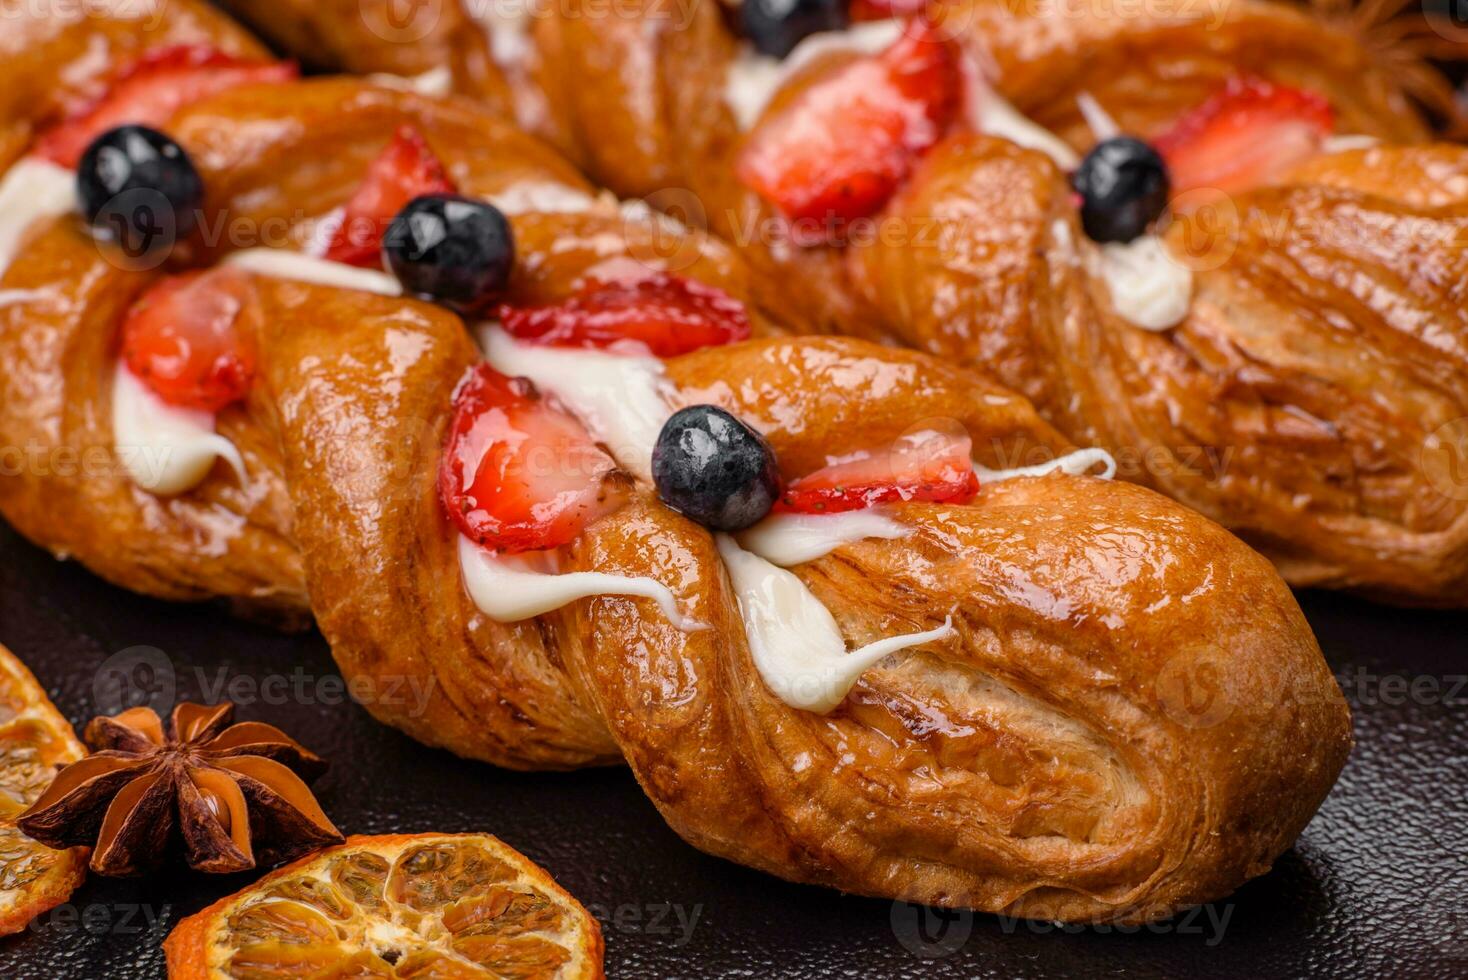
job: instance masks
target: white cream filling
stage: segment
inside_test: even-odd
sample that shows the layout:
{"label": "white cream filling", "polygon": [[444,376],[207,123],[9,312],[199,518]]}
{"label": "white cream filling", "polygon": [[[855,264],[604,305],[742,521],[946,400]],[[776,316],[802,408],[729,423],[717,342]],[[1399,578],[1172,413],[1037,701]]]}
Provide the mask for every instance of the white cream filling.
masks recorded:
{"label": "white cream filling", "polygon": [[1097,143],[1123,135],[1120,127],[1110,115],[1090,93],[1083,91],[1076,96],[1077,105],[1094,138]]}
{"label": "white cream filling", "polygon": [[396,278],[384,272],[352,266],[299,252],[264,247],[247,249],[232,253],[225,257],[221,264],[270,277],[391,296],[402,295],[401,285]]}
{"label": "white cream filling", "polygon": [[737,535],[738,542],[746,550],[777,566],[790,567],[821,558],[845,544],[870,538],[899,539],[912,534],[911,528],[891,518],[879,506],[865,509],[833,514],[774,513]]}
{"label": "white cream filling", "polygon": [[1338,153],[1361,149],[1368,149],[1378,146],[1381,142],[1378,138],[1361,134],[1346,134],[1344,135],[1332,135],[1323,140],[1321,147],[1322,152],[1328,154]]}
{"label": "white cream filling", "polygon": [[534,51],[530,36],[533,0],[466,0],[464,7],[470,18],[480,25],[489,40],[491,57],[500,67],[510,67],[526,62]]}
{"label": "white cream filling", "polygon": [[23,237],[35,222],[44,218],[55,217],[76,211],[79,206],[76,189],[76,178],[73,171],[37,157],[26,157],[14,164],[0,181],[0,276],[13,260]]}
{"label": "white cream filling", "polygon": [[216,459],[222,458],[232,466],[242,484],[247,482],[245,467],[237,448],[228,440],[215,432],[215,416],[210,412],[170,405],[156,395],[119,360],[114,373],[112,408],[114,453],[135,483],[145,490],[163,497],[186,492],[199,484],[211,470]]}
{"label": "white cream filling", "polygon": [[374,73],[367,76],[368,81],[381,86],[412,92],[431,97],[441,97],[449,95],[452,91],[452,71],[448,65],[441,65],[414,76],[405,76],[387,73]]}
{"label": "white cream filling", "polygon": [[550,181],[527,180],[513,184],[498,193],[486,196],[486,200],[506,215],[517,215],[529,213],[550,213],[573,214],[587,213],[597,207],[605,206],[610,213],[615,213],[617,206],[615,199],[607,195],[594,197],[578,189]]}
{"label": "white cream filling", "polygon": [[1135,326],[1152,331],[1166,330],[1182,322],[1190,309],[1193,287],[1192,271],[1174,259],[1159,235],[1145,234],[1128,243],[1110,242],[1100,245],[1093,268],[1107,285],[1115,311]]}
{"label": "white cream filling", "polygon": [[752,658],[764,682],[776,696],[792,707],[824,714],[842,701],[863,672],[893,653],[952,636],[951,616],[939,628],[882,639],[850,652],[832,614],[809,590],[797,576],[740,547],[730,535],[718,534],[715,539],[734,588]]}
{"label": "white cream filling", "polygon": [[524,556],[495,554],[477,546],[465,536],[460,535],[458,552],[461,571],[470,597],[481,612],[499,622],[516,622],[538,616],[578,600],[603,595],[617,595],[647,598],[654,601],[673,625],[686,632],[707,628],[682,614],[671,591],[651,577],[629,577],[590,572],[553,573],[535,567],[546,558],[540,553]]}
{"label": "white cream filling", "polygon": [[845,30],[813,33],[805,38],[783,59],[761,54],[745,43],[728,67],[724,87],[724,100],[731,110],[740,129],[747,130],[753,126],[777,91],[798,71],[820,57],[833,53],[877,54],[889,47],[902,35],[904,24],[900,19],[859,23]]}
{"label": "white cream filling", "polygon": [[1114,457],[1106,450],[1099,448],[1086,448],[1073,451],[1037,465],[996,470],[991,470],[977,463],[973,463],[973,468],[981,483],[989,483],[1018,478],[1043,476],[1053,472],[1062,472],[1072,476],[1086,475],[1098,466],[1102,466],[1102,472],[1093,474],[1097,479],[1110,479],[1114,477],[1117,467]]}
{"label": "white cream filling", "polygon": [[[1148,233],[1128,243],[1102,243],[1091,270],[1105,282],[1116,312],[1135,326],[1154,331],[1168,330],[1184,320],[1190,308],[1193,285],[1192,271],[1172,258],[1160,237]],[[981,132],[1006,138],[1014,143],[1044,152],[1063,170],[1075,170],[1080,157],[1058,137],[1022,116],[983,80],[980,68],[966,61],[965,76],[969,85],[968,100],[972,125]],[[1088,92],[1076,97],[1079,108],[1098,141],[1119,135],[1120,131],[1114,120]],[[1070,243],[1067,228],[1064,235],[1055,235],[1062,248]]]}
{"label": "white cream filling", "polygon": [[345,220],[345,206],[338,206],[325,214],[307,223],[308,231],[301,244],[301,253],[310,257],[320,259],[324,257],[331,247],[334,239]]}
{"label": "white cream filling", "polygon": [[977,132],[1006,139],[1017,145],[1041,152],[1050,157],[1062,170],[1071,171],[1079,164],[1080,158],[1071,147],[1048,130],[1036,124],[1021,113],[992,87],[984,77],[983,68],[966,54],[961,65],[966,87],[965,100],[970,124]]}
{"label": "white cream filling", "polygon": [[570,410],[609,451],[623,469],[651,483],[651,455],[662,427],[674,410],[675,390],[665,376],[662,362],[655,357],[617,354],[599,350],[545,346],[517,341],[496,324],[488,322],[477,329],[486,360],[503,375],[528,377],[540,391],[551,394]]}

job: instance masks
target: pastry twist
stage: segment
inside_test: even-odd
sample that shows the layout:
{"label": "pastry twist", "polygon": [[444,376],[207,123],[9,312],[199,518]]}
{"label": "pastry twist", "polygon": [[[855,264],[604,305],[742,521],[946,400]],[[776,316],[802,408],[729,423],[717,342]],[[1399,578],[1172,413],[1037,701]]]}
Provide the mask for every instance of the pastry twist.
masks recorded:
{"label": "pastry twist", "polygon": [[[1193,272],[1186,316],[1162,334],[1129,323],[1101,272],[1101,251],[1083,234],[1063,169],[1043,154],[957,128],[926,159],[875,220],[879,233],[843,247],[799,247],[781,233],[778,212],[737,179],[735,161],[747,143],[731,92],[743,55],[718,3],[584,5],[569,0],[516,25],[490,20],[489,44],[512,34],[520,42],[503,70],[518,81],[520,121],[552,139],[601,184],[689,216],[733,242],[754,270],[759,301],[799,329],[893,340],[974,365],[1027,397],[1072,440],[1112,450],[1125,477],[1158,489],[1231,528],[1269,555],[1293,585],[1346,588],[1405,603],[1457,606],[1468,600],[1468,488],[1459,475],[1468,445],[1468,338],[1464,301],[1468,150],[1424,143],[1430,132],[1403,87],[1447,111],[1436,78],[1418,64],[1399,65],[1363,39],[1360,25],[1327,22],[1296,7],[1253,0],[1149,6],[1145,13],[965,0],[934,4],[929,11],[1013,108],[1064,142],[1057,153],[1074,158],[1094,141],[1077,99],[1088,94],[1127,132],[1153,137],[1238,75],[1312,89],[1330,100],[1338,131],[1392,143],[1334,151],[1260,189],[1233,197],[1199,222],[1175,222],[1165,248]],[[504,107],[457,53],[481,43],[465,20],[449,42],[419,44],[427,63],[449,66],[457,89]],[[828,50],[786,73],[760,116],[768,118],[853,52]]]}
{"label": "pastry twist", "polygon": [[[247,398],[217,415],[217,431],[239,449],[246,480],[219,462],[194,490],[163,499],[140,488],[117,457],[112,398],[118,324],[159,273],[110,263],[75,216],[36,221],[0,282],[10,299],[0,310],[0,446],[34,445],[42,459],[97,460],[85,469],[34,465],[0,479],[0,511],[25,535],[132,589],[175,599],[213,597],[315,620],[349,681],[429,680],[427,704],[368,698],[370,712],[425,743],[516,769],[626,762],[669,823],[696,847],[771,873],[853,892],[1066,921],[1147,921],[1222,895],[1263,870],[1296,838],[1339,773],[1350,743],[1347,708],[1291,593],[1269,564],[1218,525],[1144,488],[1061,471],[988,482],[969,504],[897,504],[889,513],[906,535],[849,541],[791,570],[851,644],[952,624],[938,639],[875,662],[827,712],[794,706],[775,693],[752,654],[742,605],[713,534],[665,506],[632,465],[619,475],[627,499],[556,554],[560,569],[656,579],[700,630],[677,624],[651,599],[598,594],[518,622],[499,622],[478,608],[460,577],[461,538],[437,494],[437,473],[456,388],[481,356],[460,317],[424,301],[251,271],[238,322],[258,351],[259,369]],[[234,90],[181,109],[164,127],[192,157],[208,188],[199,234],[175,251],[176,264],[228,262],[241,243],[207,229],[285,227],[286,259],[402,123],[416,126],[466,194],[534,203],[548,186],[586,195],[586,207],[513,213],[518,255],[511,302],[554,300],[609,258],[668,263],[753,305],[753,277],[725,246],[645,217],[597,200],[555,154],[469,104],[351,80],[327,79]],[[720,405],[759,428],[786,470],[797,474],[935,423],[964,428],[987,471],[1064,454],[1071,446],[1020,397],[933,357],[840,338],[785,339],[756,312],[755,339],[661,361],[678,403]],[[54,53],[56,72],[92,43],[83,24]],[[197,12],[175,0],[161,37]]]}

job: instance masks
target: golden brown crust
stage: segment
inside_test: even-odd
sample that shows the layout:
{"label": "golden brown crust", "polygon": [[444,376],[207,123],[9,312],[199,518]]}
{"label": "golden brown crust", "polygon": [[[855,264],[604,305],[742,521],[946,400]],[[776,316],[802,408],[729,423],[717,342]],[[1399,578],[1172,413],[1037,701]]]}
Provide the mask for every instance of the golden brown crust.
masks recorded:
{"label": "golden brown crust", "polygon": [[109,75],[143,51],[178,45],[204,44],[241,57],[262,57],[266,52],[259,43],[210,6],[195,0],[181,0],[155,5],[132,3],[127,0],[99,0],[90,3],[47,7],[45,16],[8,14],[0,40],[0,145],[0,167],[7,167],[23,153],[35,131],[100,97]]}
{"label": "golden brown crust", "polygon": [[[453,389],[477,355],[457,317],[414,301],[257,277],[240,322],[257,340],[261,373],[227,433],[251,448],[252,482],[285,500],[214,555],[191,544],[182,527],[145,520],[158,508],[224,506],[232,479],[223,470],[167,505],[129,486],[56,475],[8,484],[0,505],[40,539],[71,533],[80,558],[127,585],[163,593],[258,596],[261,582],[288,585],[309,608],[375,715],[429,743],[511,767],[567,767],[625,759],[675,828],[697,846],[789,878],[858,892],[1079,921],[1150,919],[1221,895],[1264,869],[1292,840],[1336,778],[1350,737],[1345,705],[1289,592],[1266,562],[1210,521],[1146,489],[1062,474],[987,488],[972,505],[902,507],[912,538],[855,543],[795,569],[854,643],[955,618],[957,635],[878,665],[831,715],[796,711],[776,699],[753,668],[742,622],[711,537],[637,487],[624,508],[597,520],[562,556],[567,568],[656,575],[709,630],[680,632],[648,600],[602,595],[523,623],[493,623],[469,601],[458,573],[456,532],[440,511],[433,484]],[[467,192],[500,193],[524,178],[584,190],[557,158],[470,106],[338,79],[229,93],[182,111],[168,126],[202,168],[211,193],[204,219],[285,217],[292,236],[345,197],[362,165],[404,120],[415,123]],[[832,454],[872,448],[934,418],[964,426],[986,464],[1008,467],[1070,446],[1027,402],[950,363],[853,339],[767,337],[666,362],[681,397],[725,405],[762,427],[787,467],[813,468]],[[0,336],[16,388],[0,405],[0,442],[35,430],[54,448],[83,436],[106,452],[105,366],[119,321],[148,276],[107,268],[71,219],[50,223],[0,285],[52,283],[65,319],[23,360],[25,313],[11,313]],[[513,219],[521,251],[514,298],[564,296],[591,265],[617,255],[658,260],[656,222],[602,203],[572,212],[531,211]],[[677,269],[751,300],[759,283],[723,245],[681,232],[673,236]],[[39,516],[48,497],[64,502],[78,530],[52,527]],[[202,262],[233,246],[192,242],[189,256]],[[1198,709],[1195,683],[1216,695]]]}
{"label": "golden brown crust", "polygon": [[1138,329],[1114,313],[1106,286],[1094,270],[1095,247],[1080,232],[1062,175],[1047,158],[998,140],[970,136],[940,145],[889,209],[886,219],[924,230],[942,248],[905,249],[878,244],[853,250],[851,261],[868,297],[903,325],[904,341],[976,365],[1030,397],[1071,438],[1108,447],[1120,458],[1125,477],[1148,484],[1228,525],[1272,555],[1293,584],[1355,588],[1403,602],[1462,606],[1468,594],[1468,492],[1430,457],[1435,439],[1450,439],[1468,412],[1468,318],[1458,293],[1468,267],[1461,241],[1468,235],[1468,190],[1451,179],[1468,165],[1468,152],[1450,146],[1382,147],[1331,155],[1302,168],[1301,181],[1255,191],[1208,210],[1207,221],[1176,221],[1168,234],[1172,252],[1196,268],[1189,317],[1165,334]]}
{"label": "golden brown crust", "polygon": [[[1348,588],[1402,602],[1460,606],[1468,601],[1468,492],[1429,458],[1438,446],[1457,454],[1468,406],[1468,369],[1462,361],[1461,240],[1464,152],[1447,146],[1332,154],[1290,177],[1292,186],[1230,202],[1244,218],[1238,235],[1224,228],[1230,256],[1189,257],[1199,269],[1191,316],[1181,328],[1159,336],[1133,327],[1117,316],[1104,283],[1085,268],[1096,252],[1081,234],[1064,176],[1039,155],[962,134],[939,146],[865,236],[847,249],[797,248],[776,232],[773,211],[736,182],[732,163],[743,139],[724,100],[724,77],[735,48],[714,2],[677,8],[651,0],[600,19],[578,6],[536,22],[534,36],[554,119],[553,133],[597,179],[624,193],[650,195],[694,212],[737,245],[768,287],[759,300],[798,328],[890,339],[968,362],[1032,399],[1072,440],[1105,446],[1124,459],[1124,473],[1205,512],[1268,551],[1293,584]],[[1130,132],[1153,135],[1241,73],[1314,89],[1331,99],[1342,131],[1413,145],[1430,133],[1391,73],[1356,32],[1289,5],[1243,0],[1212,5],[1180,0],[1131,10],[997,0],[950,0],[932,11],[1022,111],[1082,149],[1092,141],[1075,99],[1090,93]],[[1344,229],[1355,222],[1346,242],[1309,242],[1312,225]],[[1174,226],[1172,249],[1195,248],[1196,226]],[[812,74],[799,74],[775,99],[789,99]],[[1292,240],[1275,247],[1282,226]]]}
{"label": "golden brown crust", "polygon": [[1150,137],[1218,90],[1230,77],[1241,73],[1319,92],[1331,100],[1343,132],[1363,133],[1394,142],[1421,142],[1430,134],[1419,113],[1356,32],[1328,22],[1304,6],[1263,0],[1160,0],[1132,6],[1070,3],[1063,0],[943,0],[940,20],[973,45],[984,63],[994,68],[999,89],[1025,114],[1078,147],[1093,140],[1074,100],[1082,91],[1091,94],[1128,132]]}
{"label": "golden brown crust", "polygon": [[[576,552],[584,566],[686,582],[696,574],[697,611],[716,628],[688,638],[631,602],[611,599],[569,609],[574,656],[643,787],[675,829],[701,848],[788,878],[825,883],[850,891],[1066,921],[1151,920],[1262,873],[1308,820],[1349,749],[1348,717],[1289,592],[1261,559],[1214,525],[1137,487],[1054,476],[1000,485],[963,509],[910,504],[899,515],[922,530],[902,546],[866,541],[803,567],[798,574],[837,615],[853,643],[938,624],[947,609],[957,610],[958,638],[866,673],[852,696],[828,717],[792,709],[771,694],[753,668],[724,582],[700,571],[718,565],[706,533],[644,506],[618,524],[594,526]],[[1314,731],[1308,743],[1281,734]]]}

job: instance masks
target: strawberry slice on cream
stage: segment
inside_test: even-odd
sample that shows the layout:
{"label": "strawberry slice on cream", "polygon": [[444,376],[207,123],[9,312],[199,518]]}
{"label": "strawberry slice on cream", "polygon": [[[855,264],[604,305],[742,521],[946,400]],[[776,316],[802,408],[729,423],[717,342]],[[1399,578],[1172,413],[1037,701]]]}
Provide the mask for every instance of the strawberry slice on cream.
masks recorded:
{"label": "strawberry slice on cream", "polygon": [[159,128],[181,108],[245,84],[286,82],[299,76],[295,63],[243,60],[201,44],[165,47],[149,52],[123,70],[100,99],[44,133],[34,144],[33,152],[41,158],[74,170],[89,144],[102,132],[122,124],[137,124]]}
{"label": "strawberry slice on cream", "polygon": [[1319,94],[1246,76],[1233,77],[1222,90],[1181,119],[1152,142],[1169,167],[1173,197],[1188,191],[1207,188],[1231,194],[1271,183],[1293,167],[1318,155],[1334,130],[1334,113],[1328,101]]}
{"label": "strawberry slice on cream", "polygon": [[668,357],[747,339],[752,329],[744,305],[716,287],[660,272],[639,278],[589,279],[572,297],[560,303],[531,307],[502,306],[498,314],[505,331],[515,338],[549,346],[591,348]]}
{"label": "strawberry slice on cream", "polygon": [[795,96],[792,102],[757,125],[735,163],[737,178],[773,204],[793,223],[839,223],[872,215],[883,206],[911,172],[919,158],[936,143],[956,115],[962,100],[962,80],[956,49],[930,21],[917,18],[894,44],[880,54],[860,58],[838,69]]}
{"label": "strawberry slice on cream", "polygon": [[966,502],[976,495],[980,486],[971,461],[972,442],[967,433],[927,430],[898,439],[888,452],[864,451],[789,482],[774,509],[779,512],[813,514],[842,513],[899,501]]}
{"label": "strawberry slice on cream", "polygon": [[607,481],[616,466],[577,419],[541,395],[529,380],[505,376],[487,364],[479,364],[456,392],[447,448],[442,460],[439,479],[440,496],[447,512],[463,534],[474,543],[497,552],[514,553],[555,548],[572,541],[590,521],[616,507],[618,495]]}
{"label": "strawberry slice on cream", "polygon": [[255,356],[236,326],[247,299],[250,282],[247,273],[227,266],[212,270],[167,277],[153,286],[131,307],[121,329],[121,355],[128,369],[164,402],[184,408],[215,412],[245,396],[255,372]]}
{"label": "strawberry slice on cream", "polygon": [[391,141],[369,166],[366,176],[344,208],[342,219],[324,253],[324,259],[356,266],[373,268],[381,266],[382,238],[395,216],[414,198],[428,194],[457,192],[456,186],[420,132],[412,126],[404,125],[398,129]]}
{"label": "strawberry slice on cream", "polygon": [[130,309],[121,327],[121,351],[114,378],[112,412],[114,451],[120,463],[141,488],[164,497],[186,492],[206,478],[218,458],[228,462],[243,485],[247,480],[246,468],[237,447],[215,432],[215,413],[245,398],[257,367],[253,350],[239,330],[239,320],[250,297],[251,279],[246,272],[224,266],[214,270],[167,277],[154,284]]}

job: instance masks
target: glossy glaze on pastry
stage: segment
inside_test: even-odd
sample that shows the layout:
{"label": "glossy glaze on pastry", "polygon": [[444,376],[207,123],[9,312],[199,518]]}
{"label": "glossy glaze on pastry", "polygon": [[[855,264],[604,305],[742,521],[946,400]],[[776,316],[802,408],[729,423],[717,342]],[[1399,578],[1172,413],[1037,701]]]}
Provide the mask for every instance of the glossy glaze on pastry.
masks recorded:
{"label": "glossy glaze on pastry", "polygon": [[[0,284],[29,298],[0,309],[0,347],[11,366],[0,385],[0,442],[94,461],[88,470],[36,465],[0,481],[0,510],[24,534],[136,590],[173,598],[212,597],[315,618],[346,677],[382,695],[365,699],[373,714],[428,744],[514,768],[561,768],[626,761],[672,827],[701,849],[788,878],[866,894],[1069,921],[1150,920],[1222,895],[1267,869],[1303,828],[1342,767],[1350,738],[1346,705],[1290,592],[1270,564],[1214,523],[1144,488],[1078,474],[1091,458],[1039,475],[1012,470],[1066,456],[1074,448],[1025,401],[957,365],[849,338],[783,339],[752,303],[752,277],[727,247],[685,231],[676,244],[680,275],[713,285],[750,307],[755,339],[658,360],[679,403],[719,405],[759,429],[787,473],[806,473],[937,424],[961,427],[988,482],[967,503],[895,503],[880,514],[906,532],[841,537],[790,569],[852,647],[925,631],[929,640],[874,663],[833,706],[793,707],[761,674],[716,536],[665,506],[631,463],[616,472],[623,501],[550,556],[559,570],[659,582],[697,628],[648,595],[593,594],[517,622],[486,616],[460,577],[463,536],[442,508],[437,479],[455,393],[482,356],[466,323],[442,307],[341,281],[305,252],[313,226],[345,200],[368,162],[404,122],[420,131],[467,195],[502,195],[527,182],[588,195],[586,209],[513,214],[518,256],[510,300],[524,304],[559,299],[608,260],[665,263],[666,223],[597,199],[555,154],[468,104],[356,81],[325,79],[232,90],[181,109],[165,126],[198,166],[208,189],[203,218],[284,227],[281,262],[235,264],[248,286],[239,320],[260,360],[246,399],[219,412],[217,430],[242,456],[246,480],[220,462],[192,489],[168,498],[146,491],[117,462],[112,410],[119,324],[160,273],[109,264],[75,215],[34,222]],[[255,243],[193,241],[174,260],[209,266]],[[425,707],[392,694],[408,678],[430,693]],[[81,27],[69,51],[91,43]]]}
{"label": "glossy glaze on pastry", "polygon": [[[1347,588],[1410,604],[1462,605],[1468,598],[1468,495],[1435,459],[1456,453],[1468,402],[1462,248],[1468,154],[1451,144],[1423,145],[1430,131],[1404,90],[1440,95],[1427,72],[1394,68],[1350,26],[1282,4],[1237,0],[1219,5],[1151,5],[1146,12],[1080,11],[1058,18],[992,0],[960,0],[930,8],[1000,100],[970,97],[970,122],[936,147],[876,220],[899,234],[841,248],[799,246],[780,233],[779,214],[737,179],[734,164],[753,121],[778,111],[833,68],[881,46],[885,24],[858,24],[841,35],[808,39],[782,66],[748,54],[715,4],[620,6],[614,16],[572,3],[516,23],[460,24],[449,40],[418,45],[425,62],[450,67],[454,87],[509,112],[556,143],[602,184],[703,222],[733,243],[754,269],[758,300],[797,329],[892,339],[969,363],[1031,398],[1046,417],[1076,442],[1106,446],[1122,462],[1122,477],[1152,486],[1227,525],[1269,555],[1293,585]],[[1181,223],[1145,247],[1099,246],[1080,232],[1065,171],[1095,137],[1082,106],[1099,105],[1124,132],[1153,136],[1241,76],[1316,92],[1329,101],[1339,134],[1317,159],[1268,185],[1235,197],[1200,246],[1197,227]],[[506,102],[495,71],[469,69],[463,53],[510,29],[516,37],[519,104]],[[1165,289],[1145,268],[1175,272]]]}

